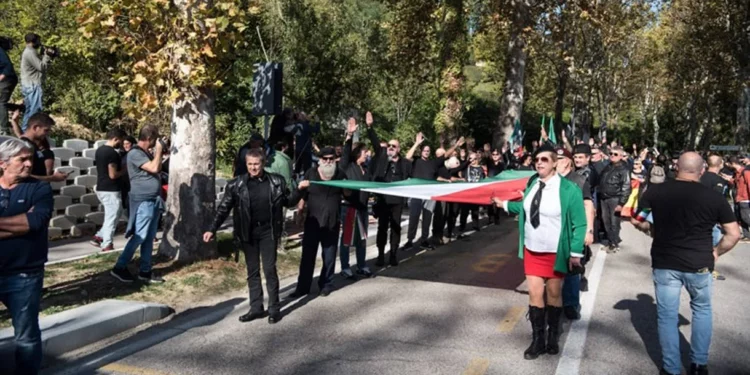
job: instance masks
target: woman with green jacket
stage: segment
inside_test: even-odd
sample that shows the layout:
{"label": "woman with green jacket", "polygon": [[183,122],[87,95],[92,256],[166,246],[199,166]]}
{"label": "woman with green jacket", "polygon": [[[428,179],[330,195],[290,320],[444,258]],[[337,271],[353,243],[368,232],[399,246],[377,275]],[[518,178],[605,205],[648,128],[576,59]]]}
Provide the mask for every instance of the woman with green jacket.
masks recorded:
{"label": "woman with green jacket", "polygon": [[[524,353],[524,359],[534,359],[545,353],[554,355],[559,353],[560,318],[563,310],[561,293],[564,275],[574,266],[579,266],[583,253],[587,222],[581,191],[577,185],[556,173],[557,155],[552,147],[546,145],[539,148],[533,156],[537,174],[530,178],[522,201],[516,202],[503,201],[493,197],[493,203],[510,213],[519,214],[519,257],[524,260],[524,269],[529,290],[529,318],[532,325],[533,337],[531,345]],[[545,339],[545,324],[549,328]],[[544,301],[545,291],[547,296],[547,307]]]}

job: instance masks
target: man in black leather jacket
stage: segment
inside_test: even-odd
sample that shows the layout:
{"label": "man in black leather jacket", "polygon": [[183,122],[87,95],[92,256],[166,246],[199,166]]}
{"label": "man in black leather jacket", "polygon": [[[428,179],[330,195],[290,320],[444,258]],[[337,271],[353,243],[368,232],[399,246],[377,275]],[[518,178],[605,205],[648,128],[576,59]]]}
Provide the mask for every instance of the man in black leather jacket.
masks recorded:
{"label": "man in black leather jacket", "polygon": [[291,193],[287,187],[283,177],[276,174],[264,172],[265,154],[259,149],[252,149],[245,154],[248,173],[237,177],[229,182],[226,188],[224,197],[217,208],[215,218],[209,230],[203,234],[203,241],[208,242],[215,238],[216,232],[234,208],[236,208],[234,234],[244,253],[247,267],[251,311],[239,318],[240,322],[248,322],[264,316],[263,293],[260,275],[260,259],[262,258],[269,299],[269,323],[273,324],[281,320],[279,297],[279,283],[276,266],[278,242],[281,238],[282,224],[284,220],[283,208],[293,206],[299,198],[297,192]]}
{"label": "man in black leather jacket", "polygon": [[600,176],[599,181],[599,196],[601,207],[602,217],[609,245],[608,252],[613,253],[619,251],[620,237],[620,213],[623,207],[627,202],[631,193],[630,170],[628,164],[623,160],[624,152],[622,148],[618,146],[612,149],[610,153],[610,163],[605,167]]}

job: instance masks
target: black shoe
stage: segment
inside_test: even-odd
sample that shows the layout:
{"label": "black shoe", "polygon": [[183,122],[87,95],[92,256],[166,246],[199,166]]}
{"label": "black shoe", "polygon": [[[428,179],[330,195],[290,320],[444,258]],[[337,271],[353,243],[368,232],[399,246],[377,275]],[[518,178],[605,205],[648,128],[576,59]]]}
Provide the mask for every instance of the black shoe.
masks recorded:
{"label": "black shoe", "polygon": [[547,325],[548,329],[547,333],[546,354],[555,355],[559,354],[559,338],[562,330],[561,329],[560,319],[563,312],[563,307],[546,306],[546,311]]}
{"label": "black shoe", "polygon": [[535,359],[546,352],[545,333],[545,309],[533,306],[529,306],[529,320],[531,321],[532,329],[532,343],[526,350],[524,353],[524,359],[529,360]]}
{"label": "black shoe", "polygon": [[372,272],[368,269],[358,269],[356,272],[356,274],[365,278],[369,278],[373,276]]}
{"label": "black shoe", "polygon": [[425,240],[421,242],[420,247],[427,250],[434,250],[435,248],[429,241]]}
{"label": "black shoe", "polygon": [[323,297],[326,297],[330,295],[332,291],[330,288],[325,287],[320,291],[319,295]]}
{"label": "black shoe", "polygon": [[660,373],[658,374],[663,375],[681,375],[679,374],[673,374],[668,372],[662,368],[661,370],[660,368]]}
{"label": "black shoe", "polygon": [[587,292],[588,290],[588,281],[586,277],[582,275],[581,277],[580,284],[580,291],[583,292]]}
{"label": "black shoe", "polygon": [[239,321],[244,323],[252,321],[256,319],[264,317],[266,314],[265,310],[260,312],[249,312],[246,314],[239,317]]}
{"label": "black shoe", "polygon": [[474,226],[474,230],[477,232],[480,232],[481,230],[482,229],[478,226]]}
{"label": "black shoe", "polygon": [[573,320],[578,320],[581,318],[580,314],[576,308],[572,306],[565,306],[564,309],[564,313],[567,319],[572,321]]}
{"label": "black shoe", "polygon": [[159,276],[155,275],[151,272],[143,273],[145,272],[140,272],[138,276],[138,279],[142,282],[143,282],[147,284],[161,284],[165,282],[165,280]]}
{"label": "black shoe", "polygon": [[280,312],[269,313],[268,322],[270,324],[274,324],[278,322],[282,319],[282,316]]}
{"label": "black shoe", "polygon": [[310,293],[304,293],[300,291],[296,291],[296,289],[293,293],[289,294],[287,298],[296,299],[307,295]]}
{"label": "black shoe", "polygon": [[382,254],[384,253],[379,253],[378,256],[378,260],[375,261],[375,265],[379,267],[381,267],[385,266],[385,255]]}
{"label": "black shoe", "polygon": [[398,260],[396,255],[392,253],[389,259],[389,262],[390,266],[398,266],[399,264]]}
{"label": "black shoe", "polygon": [[691,375],[707,375],[709,374],[707,365],[698,365],[692,362],[689,373]]}
{"label": "black shoe", "polygon": [[409,250],[413,249],[414,246],[413,241],[409,240],[402,248],[402,250]]}
{"label": "black shoe", "polygon": [[126,269],[122,269],[114,267],[110,272],[111,275],[120,281],[124,283],[132,283],[136,280],[135,279],[130,272]]}

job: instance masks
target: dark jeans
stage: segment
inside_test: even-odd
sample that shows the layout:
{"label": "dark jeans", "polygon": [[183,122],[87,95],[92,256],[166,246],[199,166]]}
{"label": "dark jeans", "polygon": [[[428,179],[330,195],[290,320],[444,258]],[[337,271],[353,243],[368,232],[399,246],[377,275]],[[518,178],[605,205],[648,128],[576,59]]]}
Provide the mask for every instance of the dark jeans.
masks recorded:
{"label": "dark jeans", "polygon": [[492,204],[488,206],[488,215],[490,224],[495,223],[495,224],[499,223],[500,215],[501,208],[497,208],[494,204]]}
{"label": "dark jeans", "polygon": [[567,274],[564,280],[562,292],[563,306],[568,307],[580,308],[580,298],[581,278],[580,274],[571,275],[573,274]]}
{"label": "dark jeans", "polygon": [[615,197],[616,198],[607,198],[601,200],[602,212],[602,216],[607,238],[611,245],[619,245],[621,241],[620,236],[621,225],[619,213],[615,212],[615,208],[619,205],[619,198]]}
{"label": "dark jeans", "polygon": [[465,230],[469,213],[470,213],[473,221],[473,227],[476,231],[480,228],[479,223],[479,206],[472,204],[461,204],[460,223],[460,230],[463,231]]}
{"label": "dark jeans", "polygon": [[390,245],[392,250],[396,250],[400,247],[401,233],[401,217],[403,209],[403,204],[388,204],[380,202],[373,208],[377,210],[378,218],[378,225],[376,243],[380,253],[383,253],[387,242],[388,242],[388,232],[390,227]]}
{"label": "dark jeans", "polygon": [[6,105],[10,100],[12,94],[17,84],[17,79],[10,80],[6,79],[7,80],[0,81],[0,135],[15,135],[9,125],[9,117],[8,110]]}
{"label": "dark jeans", "polygon": [[740,223],[742,228],[744,238],[750,238],[750,232],[748,229],[750,226],[750,203],[746,202],[741,202],[737,204],[738,207]]}
{"label": "dark jeans", "polygon": [[305,294],[310,293],[318,247],[322,246],[322,251],[323,267],[319,276],[318,285],[320,290],[331,286],[335,270],[336,253],[339,235],[339,227],[338,223],[334,228],[327,228],[320,226],[316,218],[306,218],[302,243],[302,256],[300,265],[300,269],[296,291]]}
{"label": "dark jeans", "polygon": [[[14,331],[16,348],[15,355],[16,374],[38,374],[42,358],[42,349],[41,334],[39,326],[39,313],[43,282],[43,270],[38,272],[0,277],[0,300],[7,308],[10,314]],[[6,373],[3,364],[0,368],[2,373]]]}
{"label": "dark jeans", "polygon": [[264,311],[263,302],[263,292],[260,274],[261,262],[261,258],[263,263],[263,270],[266,280],[266,286],[269,298],[269,313],[280,312],[279,293],[279,282],[276,265],[277,257],[277,247],[272,232],[272,227],[269,223],[268,225],[254,228],[252,232],[252,239],[249,243],[245,242],[242,243],[242,249],[245,255],[247,269],[250,304],[252,312],[260,313]]}
{"label": "dark jeans", "polygon": [[416,236],[417,227],[419,222],[420,214],[422,217],[422,227],[421,240],[423,241],[429,238],[430,229],[433,213],[424,207],[424,200],[416,199],[412,199],[409,203],[409,214],[408,235],[407,237],[408,241],[413,241]]}

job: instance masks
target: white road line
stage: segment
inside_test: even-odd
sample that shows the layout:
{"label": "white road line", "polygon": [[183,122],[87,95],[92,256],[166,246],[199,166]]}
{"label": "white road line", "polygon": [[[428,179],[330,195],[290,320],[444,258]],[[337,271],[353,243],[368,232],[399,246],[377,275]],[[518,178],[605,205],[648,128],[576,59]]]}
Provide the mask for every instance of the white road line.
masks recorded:
{"label": "white road line", "polygon": [[580,302],[582,307],[581,314],[581,319],[572,323],[563,348],[560,358],[555,375],[578,375],[580,370],[580,364],[583,356],[589,325],[592,318],[598,287],[600,282],[607,253],[603,251],[593,250],[597,251],[591,271],[588,277],[588,281],[589,291],[583,294]]}

